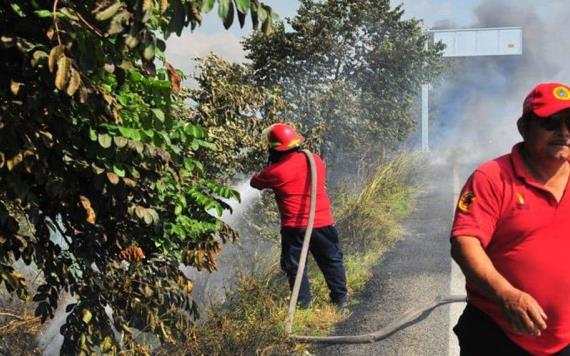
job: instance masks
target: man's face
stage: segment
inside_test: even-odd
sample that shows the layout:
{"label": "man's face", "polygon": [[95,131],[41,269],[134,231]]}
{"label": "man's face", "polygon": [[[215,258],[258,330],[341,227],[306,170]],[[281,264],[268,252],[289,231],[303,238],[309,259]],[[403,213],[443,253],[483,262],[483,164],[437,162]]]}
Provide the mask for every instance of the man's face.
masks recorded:
{"label": "man's face", "polygon": [[555,114],[547,118],[530,118],[526,124],[523,135],[525,143],[525,147],[531,155],[542,162],[547,163],[563,162],[570,159],[570,110],[566,110]]}

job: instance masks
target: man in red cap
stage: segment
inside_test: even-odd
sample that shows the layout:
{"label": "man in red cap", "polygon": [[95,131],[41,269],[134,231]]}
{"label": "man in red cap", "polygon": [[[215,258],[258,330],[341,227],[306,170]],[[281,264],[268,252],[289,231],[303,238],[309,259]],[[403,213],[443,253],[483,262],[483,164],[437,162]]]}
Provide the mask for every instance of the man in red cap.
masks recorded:
{"label": "man in red cap", "polygon": [[514,145],[511,153],[485,163],[478,167],[465,184],[457,206],[451,234],[451,255],[465,273],[468,304],[454,329],[458,337],[462,355],[570,355],[570,271],[568,267],[570,262],[570,193],[567,189],[570,172],[570,87],[559,83],[542,83],[535,87],[526,98],[523,105],[523,114],[516,124],[524,141]]}
{"label": "man in red cap", "polygon": [[[251,178],[250,185],[257,189],[271,188],[274,192],[281,218],[281,266],[288,277],[290,287],[293,288],[298,266],[306,228],[308,224],[311,178],[309,163],[307,158],[300,148],[303,138],[291,126],[281,123],[270,126],[266,132],[267,140],[270,146],[268,166]],[[317,189],[315,217],[309,248],[323,274],[329,289],[331,301],[339,307],[344,307],[347,302],[346,278],[341,247],[330,208],[330,202],[326,192],[326,168],[319,155],[313,154],[316,167]],[[298,297],[298,305],[302,308],[308,308],[311,302],[311,296],[308,278],[305,268]]]}

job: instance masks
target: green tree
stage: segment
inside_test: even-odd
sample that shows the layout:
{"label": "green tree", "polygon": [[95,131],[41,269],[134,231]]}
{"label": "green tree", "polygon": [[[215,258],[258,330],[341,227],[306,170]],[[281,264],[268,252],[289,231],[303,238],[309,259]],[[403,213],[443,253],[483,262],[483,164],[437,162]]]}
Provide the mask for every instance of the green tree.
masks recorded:
{"label": "green tree", "polygon": [[[180,34],[184,27],[196,27],[216,3],[225,28],[230,27],[236,15],[242,27],[249,12],[255,28],[260,23],[265,33],[271,33],[273,17],[271,8],[254,0],[65,0],[13,2],[2,0],[0,10],[0,203],[0,276],[7,290],[27,299],[26,279],[14,268],[14,262],[21,259],[27,264],[33,263],[42,272],[43,282],[33,294],[33,300],[38,302],[36,312],[44,321],[54,315],[60,293],[67,290],[77,301],[67,307],[68,316],[61,330],[65,340],[61,351],[65,354],[85,354],[95,350],[114,353],[121,349],[143,351],[134,339],[133,328],[154,333],[164,343],[183,336],[196,312],[190,293],[193,285],[179,270],[180,263],[211,271],[215,269],[221,241],[236,238],[236,233],[206,211],[214,211],[219,217],[228,206],[222,199],[239,199],[238,193],[222,185],[215,175],[207,171],[199,154],[216,147],[207,140],[207,131],[186,116],[175,115],[185,102],[179,94],[181,74],[169,64],[164,56],[165,41],[157,35]],[[112,319],[106,315],[105,306],[112,307]]]}
{"label": "green tree", "polygon": [[200,152],[200,159],[205,164],[207,173],[219,176],[223,175],[226,180],[235,179],[236,175],[250,172],[258,168],[264,161],[265,149],[262,137],[262,132],[265,127],[283,119],[280,115],[285,110],[286,104],[279,94],[256,84],[252,79],[252,72],[247,66],[232,63],[212,54],[205,58],[198,60],[197,74],[194,78],[198,85],[194,88],[188,90],[187,95],[192,103],[190,111],[187,115],[196,123],[205,128],[210,141],[216,142],[216,149]]}
{"label": "green tree", "polygon": [[[184,108],[180,115],[189,117],[191,121],[206,129],[208,139],[217,144],[215,149],[200,152],[198,156],[205,166],[208,173],[230,180],[238,179],[243,175],[259,169],[267,162],[267,149],[263,135],[263,130],[272,124],[289,120],[284,114],[288,112],[288,105],[282,97],[279,87],[268,88],[261,86],[255,81],[251,66],[231,63],[213,54],[205,58],[198,60],[197,73],[193,78],[198,85],[194,88],[187,90],[184,94],[192,103],[190,108]],[[309,130],[300,124],[298,128],[311,138],[308,147],[316,149],[321,141],[319,130]]]}
{"label": "green tree", "polygon": [[438,76],[442,69],[441,55],[442,45],[428,46],[428,35],[422,31],[420,20],[414,19],[403,20],[404,9],[400,6],[390,9],[390,0],[356,0],[324,1],[302,0],[297,14],[289,23],[292,29],[288,32],[283,24],[276,25],[273,35],[266,37],[255,34],[245,41],[245,47],[258,82],[268,87],[278,86],[282,89],[284,99],[291,104],[288,116],[310,127],[321,125],[324,131],[324,152],[329,155],[328,163],[354,161],[375,157],[381,152],[393,149],[409,136],[415,124],[411,111],[421,83],[429,82]]}

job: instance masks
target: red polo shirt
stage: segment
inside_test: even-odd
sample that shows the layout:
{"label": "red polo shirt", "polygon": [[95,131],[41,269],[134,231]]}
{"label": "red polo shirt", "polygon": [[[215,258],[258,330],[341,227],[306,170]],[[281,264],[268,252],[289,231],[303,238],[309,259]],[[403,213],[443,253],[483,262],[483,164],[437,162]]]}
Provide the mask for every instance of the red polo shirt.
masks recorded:
{"label": "red polo shirt", "polygon": [[514,146],[511,153],[481,165],[468,180],[462,192],[456,211],[451,236],[470,236],[478,238],[497,270],[515,287],[528,293],[537,300],[547,315],[547,329],[542,332],[541,336],[518,335],[513,332],[500,311],[500,307],[476,291],[467,283],[468,301],[492,317],[511,340],[530,353],[537,355],[553,354],[570,344],[570,193],[567,188],[560,202],[548,191],[527,173],[520,153],[521,143]]}
{"label": "red polo shirt", "polygon": [[[308,224],[311,184],[310,169],[308,160],[304,153],[295,151],[281,158],[278,162],[265,167],[262,171],[252,177],[250,183],[252,187],[259,189],[271,188],[274,192],[281,218],[281,227],[306,228]],[[326,192],[326,168],[319,155],[313,154],[316,166],[317,180],[317,194],[314,227],[317,228],[332,225],[334,221],[330,209],[330,202]]]}

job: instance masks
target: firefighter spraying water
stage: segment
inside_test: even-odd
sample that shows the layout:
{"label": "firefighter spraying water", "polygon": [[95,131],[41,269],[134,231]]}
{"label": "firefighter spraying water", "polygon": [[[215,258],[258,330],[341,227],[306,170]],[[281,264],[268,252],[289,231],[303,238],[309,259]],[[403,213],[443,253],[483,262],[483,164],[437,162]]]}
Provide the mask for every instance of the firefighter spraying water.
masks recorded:
{"label": "firefighter spraying water", "polygon": [[[302,151],[303,138],[293,127],[279,122],[265,130],[264,135],[268,143],[269,159],[266,167],[251,178],[250,185],[257,189],[271,188],[274,192],[281,218],[281,267],[288,277],[290,288],[293,289],[298,268],[305,234],[309,223],[311,174],[306,155]],[[311,237],[310,250],[323,274],[330,292],[331,302],[343,308],[347,302],[346,278],[342,251],[330,207],[330,203],[326,190],[326,166],[317,154],[311,153],[316,169],[316,202],[314,222]],[[311,302],[311,294],[306,269],[303,269],[297,304],[301,308],[308,308]]]}
{"label": "firefighter spraying water", "polygon": [[269,159],[266,167],[251,178],[250,185],[257,189],[271,188],[274,192],[281,218],[281,267],[287,275],[292,293],[286,325],[286,331],[290,337],[300,341],[326,343],[363,343],[372,342],[385,338],[412,321],[441,305],[465,300],[465,296],[439,296],[430,304],[409,310],[400,317],[376,332],[360,335],[324,336],[305,336],[292,334],[292,326],[296,307],[305,308],[309,307],[311,299],[310,289],[305,266],[309,248],[323,274],[330,291],[331,302],[342,308],[346,306],[348,300],[347,295],[345,271],[340,243],[330,208],[330,203],[326,190],[326,168],[321,158],[317,155],[301,148],[303,137],[288,125],[280,123],[271,126],[264,132],[269,148]]}

